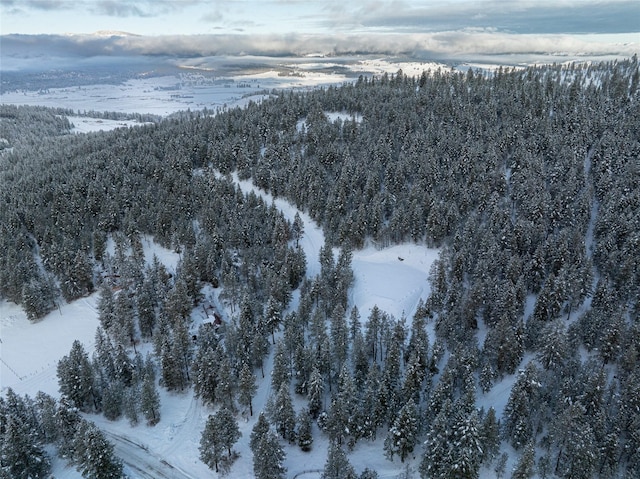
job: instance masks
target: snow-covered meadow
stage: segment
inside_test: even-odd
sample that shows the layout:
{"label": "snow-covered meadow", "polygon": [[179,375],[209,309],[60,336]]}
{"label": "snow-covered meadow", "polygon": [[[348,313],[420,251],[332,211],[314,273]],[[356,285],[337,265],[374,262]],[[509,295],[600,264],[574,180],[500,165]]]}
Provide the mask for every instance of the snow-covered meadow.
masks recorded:
{"label": "snow-covered meadow", "polygon": [[[183,68],[183,73],[167,75],[132,78],[119,84],[100,84],[31,90],[0,91],[0,103],[18,105],[35,105],[71,109],[75,111],[105,111],[127,113],[153,114],[162,116],[188,109],[194,111],[206,108],[214,111],[220,108],[245,105],[250,101],[260,101],[269,90],[276,89],[308,89],[322,86],[337,85],[354,80],[359,74],[368,75],[394,74],[400,69],[410,76],[419,76],[423,70],[434,70],[445,66],[434,63],[416,62],[400,62],[387,59],[363,58],[346,64],[335,64],[313,60],[281,63],[253,71],[249,69],[245,72],[214,77],[206,66]],[[112,129],[110,121],[104,120],[102,125],[96,125],[94,129]],[[78,132],[91,131],[83,128],[79,120],[74,122]]]}

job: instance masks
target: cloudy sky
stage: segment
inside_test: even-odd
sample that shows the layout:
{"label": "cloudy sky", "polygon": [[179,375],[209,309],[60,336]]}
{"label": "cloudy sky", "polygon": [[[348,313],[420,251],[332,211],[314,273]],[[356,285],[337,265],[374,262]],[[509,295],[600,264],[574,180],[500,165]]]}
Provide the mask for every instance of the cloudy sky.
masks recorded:
{"label": "cloudy sky", "polygon": [[[473,53],[508,54],[528,52],[579,52],[598,55],[630,55],[640,50],[640,0],[446,0],[402,1],[365,0],[27,0],[0,0],[0,15],[3,49],[12,52],[37,47],[40,42],[60,51],[70,49],[84,55],[118,54],[122,53],[204,55],[249,53],[278,54],[333,53],[353,51],[396,53],[422,51],[437,54]],[[127,32],[133,36],[108,37],[104,32]],[[86,36],[95,32],[103,32],[99,38]]]}

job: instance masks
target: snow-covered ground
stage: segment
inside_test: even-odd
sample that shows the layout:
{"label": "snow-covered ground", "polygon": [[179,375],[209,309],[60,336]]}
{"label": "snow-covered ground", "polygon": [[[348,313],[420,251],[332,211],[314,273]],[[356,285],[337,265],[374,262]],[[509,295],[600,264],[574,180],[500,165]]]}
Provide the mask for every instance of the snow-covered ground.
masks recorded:
{"label": "snow-covered ground", "polygon": [[[93,352],[95,331],[98,324],[96,306],[98,297],[96,293],[69,304],[64,304],[37,323],[30,323],[22,309],[7,302],[0,303],[0,317],[2,357],[1,383],[2,391],[11,386],[17,393],[33,396],[40,390],[58,397],[56,370],[58,360],[69,352],[73,339],[79,339],[89,353]],[[161,391],[161,422],[154,427],[142,425],[132,428],[125,419],[113,422],[101,416],[90,416],[106,433],[125,462],[127,471],[132,478],[163,477],[175,479],[211,477],[212,473],[199,459],[199,439],[207,417],[212,411],[193,398],[191,391],[180,394]],[[428,275],[432,262],[437,258],[438,252],[412,243],[379,250],[372,248],[354,252],[353,263],[355,282],[350,298],[365,319],[370,308],[376,305],[399,319],[403,313],[410,319],[420,298],[425,299],[429,293]],[[305,251],[308,262],[308,275],[319,274],[319,249],[324,243],[324,235],[308,216],[280,198],[274,200],[269,194],[258,190],[248,181],[236,180],[244,192],[254,191],[268,202],[273,202],[291,221],[298,212],[304,222],[304,235],[300,242]],[[383,437],[375,442],[358,443],[349,458],[358,471],[368,467],[378,470],[381,478],[397,476],[402,470],[400,463],[387,461],[381,454]],[[313,451],[305,453],[295,446],[287,448],[286,466],[291,477],[304,471],[321,470],[324,466],[328,444],[320,432],[316,431]],[[242,437],[235,448],[241,456],[232,467],[229,477],[252,477],[252,455],[248,445],[250,433],[257,416],[247,418],[241,414],[239,418]],[[161,248],[146,236],[142,241],[148,261],[154,254],[173,271],[179,258],[174,252]],[[262,380],[254,401],[255,411],[262,410],[270,394],[269,363],[266,368],[266,379]],[[55,460],[53,473],[59,479],[75,479],[81,476],[59,460]],[[311,479],[320,475],[310,472],[299,477]],[[297,398],[297,406],[302,407],[304,400]],[[292,308],[298,307],[294,300]]]}
{"label": "snow-covered ground", "polygon": [[[187,72],[175,75],[155,76],[131,79],[120,84],[100,84],[31,90],[0,91],[0,103],[19,105],[35,105],[71,109],[75,111],[106,111],[130,113],[145,113],[165,116],[178,111],[189,109],[193,110],[212,109],[246,105],[250,100],[259,101],[264,98],[264,92],[274,89],[308,89],[321,86],[338,85],[352,80],[360,74],[369,75],[393,74],[402,69],[408,76],[418,76],[425,70],[435,70],[440,67],[448,68],[437,63],[399,61],[383,58],[376,59],[366,58],[354,58],[351,62],[331,64],[326,61],[285,61],[277,65],[273,63],[254,72],[248,70],[243,74],[224,76],[205,76],[197,71],[206,72],[207,68],[192,68]],[[82,127],[76,124],[79,132]],[[105,121],[105,127],[110,124]]]}
{"label": "snow-covered ground", "polygon": [[114,120],[80,116],[67,116],[68,120],[72,123],[73,126],[71,131],[74,133],[85,133],[97,131],[110,131],[117,128],[129,127],[139,125],[141,124],[134,120]]}

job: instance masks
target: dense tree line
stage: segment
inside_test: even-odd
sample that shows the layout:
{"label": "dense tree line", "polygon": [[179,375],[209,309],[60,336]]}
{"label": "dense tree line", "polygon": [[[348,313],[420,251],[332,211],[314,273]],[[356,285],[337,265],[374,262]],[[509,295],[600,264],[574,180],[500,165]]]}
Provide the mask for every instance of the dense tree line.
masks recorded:
{"label": "dense tree line", "polygon": [[51,462],[46,447],[54,445],[59,456],[78,469],[84,478],[99,479],[119,479],[124,477],[122,463],[114,454],[114,447],[94,424],[82,417],[79,410],[68,398],[64,397],[59,401],[40,391],[34,399],[28,396],[20,397],[9,387],[5,397],[0,397],[0,477],[32,479],[50,477]]}
{"label": "dense tree line", "polygon": [[[100,288],[101,347],[92,361],[75,348],[59,367],[62,390],[67,367],[75,366],[92,378],[64,393],[76,407],[118,416],[118,399],[143,389],[149,367],[129,349],[139,340],[152,341],[161,386],[180,391],[192,386],[197,396],[220,411],[209,420],[213,424],[243,407],[253,412],[251,399],[266,355],[273,350],[272,396],[251,437],[257,477],[283,476],[284,443],[313,447],[309,431],[312,420],[332,440],[325,476],[354,473],[343,452],[359,442],[384,437],[384,452],[391,461],[419,455],[422,477],[477,477],[482,466],[504,475],[506,461],[499,448],[507,443],[519,454],[514,477],[632,477],[640,472],[639,442],[640,268],[637,251],[640,227],[639,65],[636,59],[602,64],[499,69],[495,73],[438,71],[413,79],[400,72],[304,93],[273,92],[272,99],[212,115],[190,113],[144,127],[71,137],[54,132],[45,141],[25,143],[1,156],[0,295],[23,305],[31,318],[41,317],[60,300],[71,300]],[[408,318],[395,318],[377,308],[362,314],[349,301],[351,250],[370,243],[380,246],[409,241],[443,248],[431,274],[432,295]],[[243,195],[229,176],[233,172],[308,212],[323,227],[328,241],[320,251],[321,273],[316,277],[305,277],[305,257],[298,244],[301,228],[254,194]],[[205,283],[220,287],[231,315],[222,336],[202,329],[195,345],[188,332],[190,314]],[[183,254],[176,275],[169,275],[159,262],[146,267],[140,254],[143,234]],[[509,375],[517,375],[502,417],[477,407],[477,398]],[[202,459],[217,469],[225,451],[231,459],[234,427],[228,422],[229,438],[203,436]],[[306,410],[295,412],[292,395],[307,398]],[[330,121],[325,112],[345,112],[354,119]],[[297,309],[287,309],[295,289],[301,290]],[[432,321],[437,336],[430,342],[425,328]],[[108,241],[116,243],[113,255],[106,251]],[[336,259],[332,246],[342,247]]]}

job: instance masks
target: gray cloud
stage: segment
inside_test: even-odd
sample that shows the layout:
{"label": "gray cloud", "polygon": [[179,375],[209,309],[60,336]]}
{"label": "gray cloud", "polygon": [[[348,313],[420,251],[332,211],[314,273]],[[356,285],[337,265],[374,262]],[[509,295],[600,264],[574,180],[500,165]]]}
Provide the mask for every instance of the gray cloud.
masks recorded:
{"label": "gray cloud", "polygon": [[26,12],[30,10],[50,11],[63,10],[76,10],[114,17],[152,17],[173,12],[202,3],[206,3],[206,0],[87,0],[0,0],[0,4],[11,13]]}
{"label": "gray cloud", "polygon": [[596,1],[592,0],[582,1],[571,0],[558,2],[524,0],[512,2],[490,0],[486,1],[469,1],[451,4],[435,3],[427,5],[417,2],[410,6],[402,2],[371,2],[355,10],[344,4],[337,15],[332,15],[326,19],[326,28],[348,28],[359,24],[364,31],[368,30],[425,33],[439,31],[462,30],[471,28],[492,29],[513,33],[534,34],[630,33],[639,31],[640,19],[640,2],[633,0]]}
{"label": "gray cloud", "polygon": [[486,55],[514,55],[518,54],[554,52],[564,55],[585,56],[611,55],[630,56],[638,50],[638,44],[622,45],[598,42],[589,42],[567,35],[543,35],[511,34],[488,30],[466,30],[428,33],[388,34],[350,34],[316,35],[293,34],[281,35],[232,35],[228,34],[151,36],[117,35],[104,36],[88,35],[6,35],[1,37],[3,48],[3,57],[66,56],[82,57],[147,55],[151,56],[202,57],[220,55],[255,55],[290,56],[320,53],[331,55],[354,53],[407,54],[415,56],[438,58]]}

